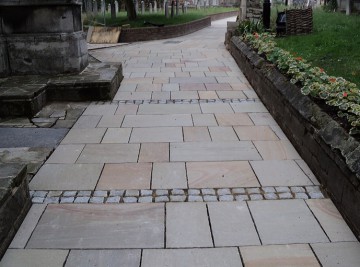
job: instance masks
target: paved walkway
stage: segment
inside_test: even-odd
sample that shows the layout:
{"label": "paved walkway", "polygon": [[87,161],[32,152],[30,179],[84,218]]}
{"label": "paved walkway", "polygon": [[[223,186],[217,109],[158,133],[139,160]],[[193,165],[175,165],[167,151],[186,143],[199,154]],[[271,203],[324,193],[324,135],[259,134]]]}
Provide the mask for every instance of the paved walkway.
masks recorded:
{"label": "paved walkway", "polygon": [[90,104],[72,129],[30,183],[31,192],[34,204],[0,265],[5,266],[147,266],[215,266],[360,266],[360,245],[330,200],[323,195],[316,179],[256,95],[223,44],[226,24],[225,20],[213,23],[211,27],[190,35],[172,39],[140,43],[91,51],[94,57],[102,61],[123,62],[125,78],[113,102]]}

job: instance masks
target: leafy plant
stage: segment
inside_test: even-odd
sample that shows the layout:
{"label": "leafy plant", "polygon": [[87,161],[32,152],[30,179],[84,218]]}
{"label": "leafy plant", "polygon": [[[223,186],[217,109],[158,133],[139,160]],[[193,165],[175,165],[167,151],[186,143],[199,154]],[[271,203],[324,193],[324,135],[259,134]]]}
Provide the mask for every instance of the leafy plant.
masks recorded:
{"label": "leafy plant", "polygon": [[264,28],[262,23],[263,22],[259,20],[255,21],[254,20],[252,21],[247,19],[240,22],[238,27],[236,30],[235,34],[239,36],[241,36],[245,34],[249,34],[256,33],[254,32],[260,33],[264,32]]}
{"label": "leafy plant", "polygon": [[274,39],[274,35],[267,33],[255,33],[243,35],[243,39],[248,43],[261,55],[265,55],[266,59],[275,64],[280,71],[290,77],[290,82],[299,85],[303,94],[312,96],[312,97],[324,100],[327,105],[338,108],[338,116],[346,119],[351,124],[350,134],[360,134],[360,91],[355,84],[348,81],[341,77],[336,77],[330,76],[322,69],[318,67],[313,67],[302,58],[276,46]]}
{"label": "leafy plant", "polygon": [[325,11],[329,12],[333,12],[337,11],[338,7],[338,5],[337,0],[328,0],[324,6],[323,7]]}

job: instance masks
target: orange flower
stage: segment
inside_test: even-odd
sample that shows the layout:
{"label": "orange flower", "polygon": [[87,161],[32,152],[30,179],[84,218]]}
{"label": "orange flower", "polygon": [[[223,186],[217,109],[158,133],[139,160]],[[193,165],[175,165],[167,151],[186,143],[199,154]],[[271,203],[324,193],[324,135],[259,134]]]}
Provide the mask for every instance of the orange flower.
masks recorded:
{"label": "orange flower", "polygon": [[343,97],[347,97],[348,96],[347,92],[343,92]]}
{"label": "orange flower", "polygon": [[329,81],[332,83],[336,82],[336,78],[329,78]]}
{"label": "orange flower", "polygon": [[296,57],[295,59],[299,61],[302,61],[303,60],[302,57]]}

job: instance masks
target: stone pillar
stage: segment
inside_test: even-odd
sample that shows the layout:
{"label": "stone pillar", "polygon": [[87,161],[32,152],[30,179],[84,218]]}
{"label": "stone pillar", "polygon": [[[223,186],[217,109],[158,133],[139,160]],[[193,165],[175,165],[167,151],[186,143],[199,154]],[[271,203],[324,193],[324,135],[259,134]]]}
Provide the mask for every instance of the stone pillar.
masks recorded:
{"label": "stone pillar", "polygon": [[[36,0],[24,0],[20,1],[6,0],[0,0],[0,33],[0,73],[6,73],[3,69],[11,70],[11,74],[15,75],[30,74],[46,74],[77,73],[82,71],[88,64],[88,53],[85,35],[82,30],[81,13],[81,0],[69,0],[65,1],[55,0],[40,1]],[[8,69],[6,66],[6,52],[8,56]]]}

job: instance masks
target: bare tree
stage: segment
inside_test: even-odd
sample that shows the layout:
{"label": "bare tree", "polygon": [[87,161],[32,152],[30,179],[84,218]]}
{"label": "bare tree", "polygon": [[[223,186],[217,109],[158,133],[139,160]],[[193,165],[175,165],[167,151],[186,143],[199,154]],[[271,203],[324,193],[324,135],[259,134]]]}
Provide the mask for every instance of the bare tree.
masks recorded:
{"label": "bare tree", "polygon": [[136,20],[137,16],[134,3],[133,0],[125,0],[125,4],[127,11],[127,15],[129,20]]}

